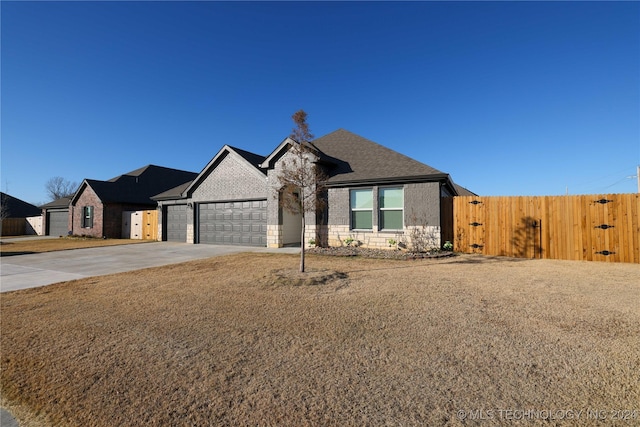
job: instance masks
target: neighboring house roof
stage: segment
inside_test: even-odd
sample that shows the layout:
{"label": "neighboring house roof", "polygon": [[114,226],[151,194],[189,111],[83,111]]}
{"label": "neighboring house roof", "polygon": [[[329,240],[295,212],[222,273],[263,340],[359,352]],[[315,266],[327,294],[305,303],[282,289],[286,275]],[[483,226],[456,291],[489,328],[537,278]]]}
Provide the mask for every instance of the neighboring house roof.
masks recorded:
{"label": "neighboring house roof", "polygon": [[41,206],[39,207],[42,209],[51,209],[68,208],[71,202],[71,197],[63,197],[48,203]]}
{"label": "neighboring house roof", "polygon": [[454,183],[454,186],[457,192],[457,195],[460,196],[479,196],[475,193],[474,193],[466,188]]}
{"label": "neighboring house roof", "polygon": [[259,166],[265,159],[265,157],[251,152],[227,145],[224,145],[208,164],[204,168],[191,182],[185,183],[153,196],[152,200],[168,200],[186,198],[204,180],[205,180],[224,158],[229,155],[236,156],[251,166],[257,176],[266,177],[266,172]]}
{"label": "neighboring house roof", "polygon": [[34,216],[42,215],[41,209],[29,203],[2,192],[0,192],[0,202],[6,218],[24,218]]}
{"label": "neighboring house roof", "polygon": [[152,199],[157,201],[160,200],[170,200],[186,198],[186,194],[185,193],[186,189],[190,187],[193,182],[194,181],[190,181],[170,189],[166,191],[153,196],[152,195]]}
{"label": "neighboring house roof", "polygon": [[122,203],[155,205],[156,203],[151,197],[166,190],[193,180],[197,175],[196,173],[153,165],[148,165],[106,181],[85,179],[71,201],[74,205],[86,186],[90,186],[103,203]]}
{"label": "neighboring house roof", "polygon": [[436,180],[448,180],[448,174],[353,133],[343,129],[340,129],[311,142],[323,155],[320,160],[334,164],[328,169],[329,177],[326,184],[331,185],[350,184],[397,181]]}

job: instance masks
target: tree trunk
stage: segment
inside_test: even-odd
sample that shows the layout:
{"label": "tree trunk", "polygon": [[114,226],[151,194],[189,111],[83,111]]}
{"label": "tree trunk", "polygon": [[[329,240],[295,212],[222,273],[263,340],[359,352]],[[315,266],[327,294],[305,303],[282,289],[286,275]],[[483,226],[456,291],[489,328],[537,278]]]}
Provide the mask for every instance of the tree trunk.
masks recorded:
{"label": "tree trunk", "polygon": [[304,273],[305,269],[305,242],[304,238],[305,234],[305,214],[303,211],[301,218],[302,223],[301,232],[301,247],[300,268],[299,272]]}

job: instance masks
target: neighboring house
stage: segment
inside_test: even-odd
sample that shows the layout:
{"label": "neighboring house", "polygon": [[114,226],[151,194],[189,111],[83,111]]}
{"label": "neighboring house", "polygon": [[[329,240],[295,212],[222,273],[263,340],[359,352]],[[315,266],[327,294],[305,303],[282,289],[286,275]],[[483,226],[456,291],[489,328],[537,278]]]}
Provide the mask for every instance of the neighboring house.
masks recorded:
{"label": "neighboring house", "polygon": [[71,218],[69,214],[70,210],[71,197],[63,197],[41,206],[42,212],[42,216],[44,219],[44,227],[43,234],[51,236],[67,236],[71,229]]}
{"label": "neighboring house", "polygon": [[85,179],[69,202],[69,230],[71,234],[97,237],[116,238],[122,237],[123,231],[123,213],[130,211],[151,210],[156,209],[157,203],[150,197],[154,195],[194,179],[197,173],[149,165],[106,181]]}
{"label": "neighboring house", "polygon": [[0,207],[2,223],[0,230],[2,236],[14,235],[37,234],[37,225],[34,227],[28,219],[41,216],[41,212],[39,208],[29,203],[0,191]]}
{"label": "neighboring house", "polygon": [[[362,137],[341,129],[312,141],[313,159],[327,176],[324,207],[306,216],[305,244],[312,239],[320,245],[343,245],[345,239],[351,238],[367,247],[389,247],[388,240],[406,241],[412,229],[419,229],[428,234],[434,246],[441,246],[441,198],[460,194],[463,189],[454,184],[449,175]],[[159,237],[163,240],[199,243],[232,244],[279,247],[291,244],[300,244],[300,218],[281,209],[279,201],[282,189],[277,176],[295,141],[287,137],[269,156],[264,157],[225,145],[193,181],[153,197],[159,205]]]}

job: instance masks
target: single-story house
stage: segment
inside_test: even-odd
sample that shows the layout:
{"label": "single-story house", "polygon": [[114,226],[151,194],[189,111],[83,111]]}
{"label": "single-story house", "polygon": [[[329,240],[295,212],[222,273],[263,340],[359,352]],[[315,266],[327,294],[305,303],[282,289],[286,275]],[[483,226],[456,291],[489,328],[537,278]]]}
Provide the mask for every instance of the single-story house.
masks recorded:
{"label": "single-story house", "polygon": [[174,169],[153,165],[149,165],[124,174],[106,181],[87,179],[83,181],[68,204],[68,231],[74,235],[83,235],[97,237],[118,238],[122,237],[123,229],[123,213],[128,211],[153,210],[157,209],[157,203],[150,198],[154,195],[195,179],[197,173]]}
{"label": "single-story house", "polygon": [[41,213],[40,209],[34,205],[0,191],[0,205],[2,225],[0,227],[0,234],[4,236],[11,235],[37,234],[37,231],[28,220],[30,218],[39,217]]}
{"label": "single-story house", "polygon": [[312,141],[313,162],[321,168],[326,176],[323,207],[306,215],[305,242],[300,242],[300,217],[289,213],[281,208],[282,187],[278,178],[284,162],[297,142],[287,138],[266,158],[225,144],[194,180],[153,197],[158,202],[159,216],[159,239],[179,242],[249,245],[276,247],[313,241],[318,244],[331,246],[342,245],[348,239],[366,247],[389,247],[389,239],[399,242],[407,241],[412,230],[419,229],[430,237],[432,246],[441,246],[441,199],[467,190],[454,184],[449,175],[351,132],[341,129]]}

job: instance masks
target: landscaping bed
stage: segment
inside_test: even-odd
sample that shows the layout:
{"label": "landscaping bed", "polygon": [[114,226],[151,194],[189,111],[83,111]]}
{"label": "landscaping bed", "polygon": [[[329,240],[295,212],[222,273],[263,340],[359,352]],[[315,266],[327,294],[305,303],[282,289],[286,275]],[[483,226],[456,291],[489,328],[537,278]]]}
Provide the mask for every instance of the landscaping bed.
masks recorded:
{"label": "landscaping bed", "polygon": [[413,252],[396,249],[378,249],[343,246],[341,247],[316,247],[305,250],[311,254],[346,257],[357,257],[379,259],[411,260],[422,259],[428,259],[445,258],[455,256],[455,253],[448,251]]}

